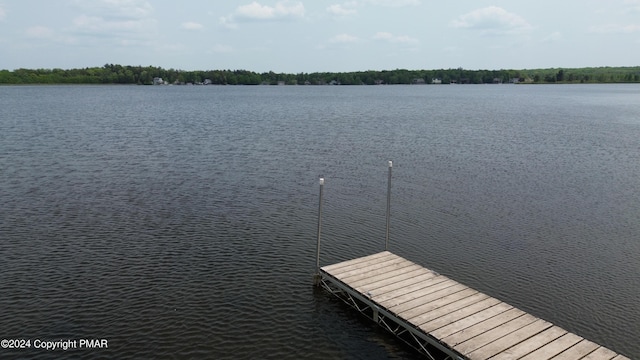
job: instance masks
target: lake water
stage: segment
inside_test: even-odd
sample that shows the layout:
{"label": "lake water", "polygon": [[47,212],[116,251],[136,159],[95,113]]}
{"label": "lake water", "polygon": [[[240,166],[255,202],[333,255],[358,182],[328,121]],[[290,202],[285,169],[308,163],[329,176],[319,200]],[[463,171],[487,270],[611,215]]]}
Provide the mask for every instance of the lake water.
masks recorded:
{"label": "lake water", "polygon": [[319,176],[326,177],[321,261],[323,265],[377,252],[384,249],[387,172],[387,160],[394,160],[390,250],[636,360],[640,357],[640,88],[636,85],[475,85],[337,87],[325,86],[189,87],[50,86],[0,88],[0,338],[33,340],[108,339],[108,349],[53,351],[0,349],[0,358],[208,358],[396,359],[417,357],[416,353],[313,285]]}

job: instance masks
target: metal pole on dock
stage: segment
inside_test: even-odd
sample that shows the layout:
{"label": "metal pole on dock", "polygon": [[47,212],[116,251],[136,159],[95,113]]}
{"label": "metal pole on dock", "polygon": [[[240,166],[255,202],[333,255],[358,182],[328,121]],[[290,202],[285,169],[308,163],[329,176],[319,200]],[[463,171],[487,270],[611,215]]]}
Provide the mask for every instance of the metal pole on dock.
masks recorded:
{"label": "metal pole on dock", "polygon": [[393,165],[392,161],[388,161],[388,179],[387,200],[386,223],[386,229],[385,246],[385,250],[388,250],[389,237],[390,219],[390,207],[391,187],[392,169],[392,165]]}
{"label": "metal pole on dock", "polygon": [[319,181],[320,190],[319,191],[319,201],[318,214],[317,237],[317,242],[316,265],[316,272],[314,276],[314,284],[319,286],[320,282],[320,244],[321,240],[322,218],[322,210],[323,196],[324,178],[320,178]]}

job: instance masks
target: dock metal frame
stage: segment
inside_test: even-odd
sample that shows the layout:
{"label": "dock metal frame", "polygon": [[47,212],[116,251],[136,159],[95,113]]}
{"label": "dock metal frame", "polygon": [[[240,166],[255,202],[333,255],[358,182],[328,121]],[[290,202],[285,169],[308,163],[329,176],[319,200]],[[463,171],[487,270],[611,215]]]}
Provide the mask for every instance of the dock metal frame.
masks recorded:
{"label": "dock metal frame", "polygon": [[317,284],[330,293],[334,295],[359,312],[376,323],[419,352],[425,354],[432,360],[442,359],[442,356],[438,355],[437,357],[432,354],[434,348],[445,355],[444,360],[464,360],[466,358],[454,350],[439,342],[437,339],[418,328],[410,324],[403,319],[396,316],[370,299],[336,279],[321,268]]}

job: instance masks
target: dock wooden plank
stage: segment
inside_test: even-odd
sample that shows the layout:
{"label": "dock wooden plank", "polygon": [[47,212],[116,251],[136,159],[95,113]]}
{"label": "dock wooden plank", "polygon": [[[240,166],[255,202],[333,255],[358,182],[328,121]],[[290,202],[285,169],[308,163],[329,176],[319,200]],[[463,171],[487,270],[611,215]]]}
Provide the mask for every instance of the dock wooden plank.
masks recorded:
{"label": "dock wooden plank", "polygon": [[373,271],[378,271],[378,275],[382,269],[389,267],[400,268],[413,264],[405,260],[393,258],[386,258],[385,260],[379,262],[375,259],[368,262],[365,262],[350,266],[348,269],[340,269],[330,272],[332,275],[346,282],[352,277],[361,275],[369,274]]}
{"label": "dock wooden plank", "polygon": [[610,360],[617,356],[617,354],[611,350],[604,347],[598,347],[596,350],[590,353],[586,356],[581,359],[583,360]]}
{"label": "dock wooden plank", "polygon": [[434,273],[430,272],[423,268],[422,268],[404,273],[401,273],[394,277],[367,284],[365,287],[359,287],[355,290],[364,290],[374,292],[379,295],[385,294],[389,292],[393,292],[401,290],[408,292],[414,291],[425,286],[421,285],[428,280],[437,277]]}
{"label": "dock wooden plank", "polygon": [[[450,303],[469,296],[478,293],[476,290],[463,286],[462,285],[462,290],[451,293],[445,296],[438,296],[440,292],[435,293],[436,297],[427,302],[418,301],[419,306],[413,306],[403,311],[398,311],[395,313],[406,319],[410,319]],[[445,289],[443,291],[453,288],[453,287]],[[425,297],[417,299],[421,300]],[[453,285],[456,287],[459,285]]]}
{"label": "dock wooden plank", "polygon": [[472,315],[468,316],[432,331],[431,334],[437,338],[442,339],[468,328],[476,324],[512,309],[512,306],[503,302],[501,302],[496,305],[487,308]]}
{"label": "dock wooden plank", "polygon": [[487,309],[499,303],[499,300],[491,297],[485,297],[484,299],[456,310],[427,322],[420,324],[419,328],[426,332],[433,334],[435,330],[452,324],[460,320]]}
{"label": "dock wooden plank", "polygon": [[361,274],[371,270],[372,269],[382,268],[388,266],[398,263],[410,263],[406,260],[398,257],[392,256],[387,257],[374,259],[368,261],[362,262],[345,267],[333,270],[331,272],[333,275],[342,279],[348,278],[349,276]]}
{"label": "dock wooden plank", "polygon": [[398,267],[392,268],[384,268],[376,270],[356,276],[352,276],[345,281],[345,283],[349,284],[352,288],[356,288],[365,286],[379,281],[397,276],[398,274],[402,274],[412,270],[418,269],[420,265],[412,264],[405,266],[401,266],[399,263]]}
{"label": "dock wooden plank", "polygon": [[581,359],[588,354],[592,352],[599,347],[599,345],[590,341],[586,340],[582,340],[576,344],[560,354],[553,359],[556,360],[577,360]]}
{"label": "dock wooden plank", "polygon": [[[441,283],[452,280],[441,277],[431,277],[422,281],[410,283],[404,287],[395,289],[387,287],[380,288],[370,291],[374,295],[377,302],[385,302],[392,299],[412,298],[414,293]],[[407,279],[401,283],[407,283],[414,279]]]}
{"label": "dock wooden plank", "polygon": [[[506,360],[519,359],[535,351],[545,345],[553,341],[566,334],[567,331],[557,326],[553,326],[507,349],[492,357],[492,360]],[[538,357],[538,360],[546,358]]]}
{"label": "dock wooden plank", "polygon": [[612,359],[615,360],[630,360],[630,359],[624,356],[619,354],[620,355],[618,355],[614,358]]}
{"label": "dock wooden plank", "polygon": [[[477,336],[481,335],[485,338],[490,338],[492,333],[490,331],[496,332],[494,329],[501,327],[501,333],[508,326],[516,326],[513,324],[506,324],[511,321],[521,317],[527,313],[515,307],[500,314],[483,321],[443,338],[447,343],[454,347]],[[523,326],[534,321],[533,316],[530,321],[520,326]],[[487,343],[494,340],[488,340],[484,343]],[[481,346],[479,344],[476,348]],[[494,339],[502,335],[495,337]]]}
{"label": "dock wooden plank", "polygon": [[387,257],[394,257],[398,256],[387,251],[383,251],[378,253],[359,258],[349,260],[334,264],[321,267],[321,269],[327,272],[331,273],[331,272],[344,267],[358,264],[358,263],[367,261],[378,258]]}
{"label": "dock wooden plank", "polygon": [[497,355],[533,336],[553,326],[552,324],[541,319],[537,319],[532,323],[517,330],[486,345],[466,355],[473,360],[487,359]]}
{"label": "dock wooden plank", "polygon": [[[407,318],[408,321],[415,325],[419,326],[419,325],[447,315],[458,310],[472,305],[478,302],[488,298],[488,295],[478,292],[476,292],[468,296],[462,297],[453,301],[449,301],[445,304],[423,313],[416,316]],[[468,289],[474,291],[476,290],[470,289]],[[452,294],[452,300],[454,298]]]}
{"label": "dock wooden plank", "polygon": [[380,295],[378,299],[380,302],[385,303],[385,306],[396,306],[405,302],[412,301],[418,304],[422,304],[422,300],[416,300],[418,299],[441,290],[454,286],[456,286],[455,291],[459,291],[465,288],[465,286],[443,276],[437,276],[426,280],[420,284],[416,284],[409,289],[409,291],[405,291],[405,289],[401,289]]}
{"label": "dock wooden plank", "polygon": [[[419,267],[414,269],[406,269],[405,272],[398,273],[397,275],[391,278],[383,279],[367,284],[367,290],[373,290],[388,287],[390,291],[407,286],[417,282],[423,281],[429,278],[434,277],[430,271],[422,267]],[[402,282],[402,285],[398,284]]]}
{"label": "dock wooden plank", "polygon": [[339,289],[335,294],[350,294],[360,301],[369,304],[363,310],[356,306],[361,311],[373,311],[373,318],[377,319],[378,310],[383,311],[385,321],[392,319],[412,334],[430,342],[453,357],[465,356],[469,360],[493,360],[510,359],[533,360],[539,359],[568,360],[630,360],[621,355],[514,307],[387,251],[321,267],[322,284],[330,290]]}
{"label": "dock wooden plank", "polygon": [[331,272],[334,276],[341,279],[346,282],[350,282],[351,280],[356,281],[363,278],[380,274],[383,274],[389,271],[409,266],[414,264],[403,259],[391,258],[379,263],[376,259],[364,263],[358,264],[358,267],[348,270]]}
{"label": "dock wooden plank", "polygon": [[566,334],[532,352],[519,360],[529,360],[550,359],[559,354],[569,349],[574,345],[584,339],[572,333],[566,333]]}
{"label": "dock wooden plank", "polygon": [[[471,359],[487,359],[540,332],[553,325],[537,318],[527,313],[526,315],[486,333],[461,344],[454,348],[460,351]],[[522,325],[524,323],[528,324]]]}
{"label": "dock wooden plank", "polygon": [[406,296],[395,298],[382,302],[382,305],[396,314],[421,305],[434,300],[439,299],[447,295],[464,290],[467,287],[452,280],[448,280],[426,288],[422,289]]}

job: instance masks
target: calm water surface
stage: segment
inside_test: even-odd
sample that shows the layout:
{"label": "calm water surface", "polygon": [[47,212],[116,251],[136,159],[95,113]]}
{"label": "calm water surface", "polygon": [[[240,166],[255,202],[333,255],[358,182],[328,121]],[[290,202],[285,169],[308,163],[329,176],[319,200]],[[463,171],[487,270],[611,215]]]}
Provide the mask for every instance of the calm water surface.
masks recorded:
{"label": "calm water surface", "polygon": [[640,87],[634,85],[500,86],[261,87],[0,87],[0,339],[108,339],[108,349],[56,351],[0,349],[0,358],[248,358],[386,359],[411,358],[417,354],[311,285],[315,253],[318,176],[326,177],[322,265],[380,251],[384,248],[387,160],[394,160],[391,241],[392,251],[635,359],[640,358],[640,118]]}

